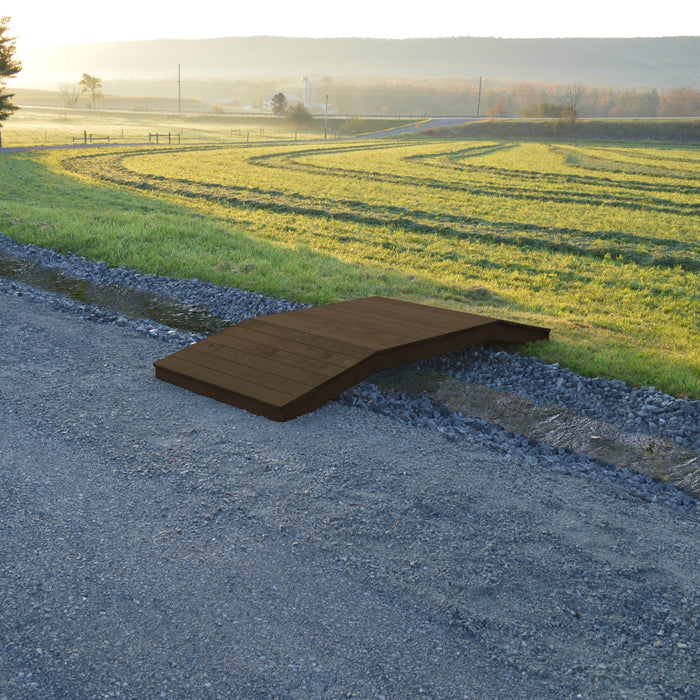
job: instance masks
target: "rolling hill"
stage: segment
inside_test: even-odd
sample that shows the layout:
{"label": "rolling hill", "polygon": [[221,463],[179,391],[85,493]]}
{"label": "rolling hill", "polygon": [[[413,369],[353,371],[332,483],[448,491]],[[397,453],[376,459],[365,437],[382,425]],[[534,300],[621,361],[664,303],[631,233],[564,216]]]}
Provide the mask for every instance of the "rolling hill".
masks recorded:
{"label": "rolling hill", "polygon": [[573,38],[551,39],[449,38],[393,40],[353,38],[349,39],[309,39],[262,36],[193,40],[162,40],[51,46],[21,58],[25,68],[18,80],[46,84],[79,79],[84,71],[108,80],[173,79],[180,64],[187,79],[257,78],[271,76],[351,77],[356,76],[431,78],[445,77],[470,78],[481,76],[492,80],[547,81],[618,87],[664,88],[683,85],[700,88],[700,37],[676,37],[617,39]]}

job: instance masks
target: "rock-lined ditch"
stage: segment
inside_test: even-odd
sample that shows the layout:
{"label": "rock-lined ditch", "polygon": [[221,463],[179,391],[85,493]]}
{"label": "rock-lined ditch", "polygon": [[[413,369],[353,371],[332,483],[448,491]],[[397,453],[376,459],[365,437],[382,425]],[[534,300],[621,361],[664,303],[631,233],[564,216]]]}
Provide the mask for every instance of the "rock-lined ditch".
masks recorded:
{"label": "rock-lined ditch", "polygon": [[577,454],[582,453],[602,463],[627,468],[661,481],[670,481],[700,499],[700,455],[697,451],[682,447],[673,442],[642,433],[629,433],[606,421],[585,416],[557,405],[539,405],[523,397],[479,384],[462,381],[448,375],[415,368],[399,368],[372,376],[369,380],[380,386],[413,393],[417,390],[449,409],[470,416],[476,416],[501,427],[510,433],[523,436],[536,443],[541,443]]}
{"label": "rock-lined ditch", "polygon": [[[373,377],[339,397],[341,402],[359,405],[408,423],[430,427],[455,440],[470,440],[470,433],[489,434],[516,456],[550,464],[554,470],[583,471],[596,479],[618,483],[645,500],[660,500],[684,510],[696,510],[700,501],[700,401],[673,398],[651,387],[635,388],[616,380],[584,378],[554,365],[489,348],[477,347]],[[127,326],[180,347],[248,317],[291,310],[303,305],[237,289],[219,287],[197,279],[181,280],[144,274],[17,242],[0,233],[0,292],[52,300],[53,307],[99,322]]]}

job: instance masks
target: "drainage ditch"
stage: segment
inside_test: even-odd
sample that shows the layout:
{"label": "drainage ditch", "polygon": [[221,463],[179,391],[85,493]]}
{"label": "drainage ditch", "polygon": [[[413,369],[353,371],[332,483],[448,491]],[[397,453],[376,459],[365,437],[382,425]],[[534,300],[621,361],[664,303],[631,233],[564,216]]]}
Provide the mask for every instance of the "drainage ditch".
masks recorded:
{"label": "drainage ditch", "polygon": [[[481,419],[533,441],[583,454],[602,462],[628,468],[661,481],[672,483],[700,499],[700,453],[648,435],[628,433],[605,421],[592,419],[559,407],[541,406],[521,397],[478,384],[466,382],[435,372],[417,369],[412,367],[401,367],[372,375],[367,381],[383,389],[391,389],[411,395],[423,395],[450,410]],[[208,335],[222,331],[232,324],[196,305],[182,303],[172,297],[148,291],[132,289],[115,283],[98,284],[50,267],[0,251],[0,277],[24,283],[43,291],[58,293],[84,304],[97,306],[133,319],[148,319],[179,330]]]}
{"label": "drainage ditch", "polygon": [[32,261],[10,255],[0,251],[0,277],[22,282],[44,291],[59,293],[82,303],[101,307],[133,319],[148,319],[173,328],[209,335],[222,331],[231,324],[199,307],[182,303],[171,297],[141,290],[137,290],[115,284],[97,284],[80,278],[60,270],[43,266]]}
{"label": "drainage ditch", "polygon": [[670,482],[700,499],[700,454],[694,450],[683,448],[671,442],[641,433],[635,434],[626,432],[608,422],[590,418],[557,406],[543,406],[513,394],[478,384],[462,381],[440,373],[407,367],[400,367],[373,375],[367,380],[380,387],[410,394],[422,394],[451,410],[482,419],[499,426],[507,431],[550,446],[588,455],[595,460],[628,468],[664,482]]}

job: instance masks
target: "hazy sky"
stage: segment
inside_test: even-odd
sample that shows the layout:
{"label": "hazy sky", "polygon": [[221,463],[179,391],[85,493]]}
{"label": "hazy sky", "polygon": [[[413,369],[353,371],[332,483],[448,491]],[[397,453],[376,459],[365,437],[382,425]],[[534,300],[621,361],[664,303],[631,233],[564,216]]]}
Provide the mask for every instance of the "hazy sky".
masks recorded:
{"label": "hazy sky", "polygon": [[85,0],[66,0],[48,3],[44,0],[0,0],[0,14],[11,17],[10,34],[17,36],[20,53],[48,43],[79,43],[166,38],[196,39],[229,36],[361,37],[394,38],[463,36],[534,37],[647,37],[700,35],[700,6],[694,0],[666,0],[662,3],[633,3],[628,0],[592,0],[570,3],[559,0],[420,0],[400,3],[383,0],[353,0],[349,2],[329,2],[325,0],[247,0],[243,3],[202,0],[190,4],[191,10],[183,11],[175,4],[130,0],[104,4]]}

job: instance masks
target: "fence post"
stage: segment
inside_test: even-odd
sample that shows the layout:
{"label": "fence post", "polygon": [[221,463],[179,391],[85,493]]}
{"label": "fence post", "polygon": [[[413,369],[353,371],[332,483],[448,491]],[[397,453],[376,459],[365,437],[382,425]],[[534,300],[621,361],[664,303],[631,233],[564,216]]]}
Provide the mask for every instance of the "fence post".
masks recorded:
{"label": "fence post", "polygon": [[168,132],[168,143],[170,144],[172,143],[171,138],[171,134],[172,133]]}
{"label": "fence post", "polygon": [[87,144],[87,133],[88,132],[84,131],[84,135],[83,136],[84,140],[84,144]]}
{"label": "fence post", "polygon": [[2,149],[2,133],[0,130],[0,149]]}

